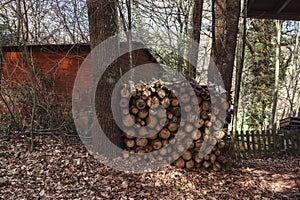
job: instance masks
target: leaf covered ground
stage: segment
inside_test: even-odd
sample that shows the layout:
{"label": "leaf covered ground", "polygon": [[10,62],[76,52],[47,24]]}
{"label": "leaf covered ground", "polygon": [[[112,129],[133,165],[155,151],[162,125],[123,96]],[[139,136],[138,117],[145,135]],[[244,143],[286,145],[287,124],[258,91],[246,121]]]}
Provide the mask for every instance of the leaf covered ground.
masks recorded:
{"label": "leaf covered ground", "polygon": [[250,199],[300,199],[300,158],[288,157],[273,159],[255,159],[235,161],[231,170],[218,172],[199,170],[188,171],[169,166],[155,172],[140,174],[130,174],[114,170],[101,164],[88,153],[82,145],[67,144],[48,136],[37,140],[36,150],[32,152],[26,151],[26,145],[25,140],[19,137],[8,139],[3,133],[0,138],[0,199],[122,199],[126,200],[141,199],[184,199]]}

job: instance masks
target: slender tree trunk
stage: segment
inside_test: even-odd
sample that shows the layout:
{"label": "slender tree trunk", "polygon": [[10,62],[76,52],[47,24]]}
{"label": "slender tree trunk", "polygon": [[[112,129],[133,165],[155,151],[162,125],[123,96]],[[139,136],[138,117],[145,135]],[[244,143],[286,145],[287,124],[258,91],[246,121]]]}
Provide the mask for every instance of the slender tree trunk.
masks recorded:
{"label": "slender tree trunk", "polygon": [[238,129],[238,118],[237,120],[238,114],[239,102],[241,83],[242,75],[244,63],[245,54],[246,38],[247,32],[246,34],[247,28],[247,23],[246,25],[247,19],[246,21],[247,14],[246,9],[247,11],[247,0],[243,0],[242,3],[243,3],[243,7],[244,13],[243,20],[241,20],[240,27],[244,27],[243,28],[240,32],[240,38],[238,51],[242,50],[241,54],[237,54],[240,56],[237,56],[238,60],[238,65],[236,68],[236,72],[235,89],[234,100],[233,119],[233,132],[231,140],[231,148],[232,152],[234,149],[235,139],[236,133]]}
{"label": "slender tree trunk", "polygon": [[281,37],[281,33],[282,25],[281,21],[277,20],[276,21],[277,39],[276,51],[275,60],[276,60],[275,67],[275,83],[273,97],[273,102],[271,118],[270,127],[274,132],[276,128],[276,122],[277,106],[278,96],[279,82],[279,78],[280,60],[280,55]]}
{"label": "slender tree trunk", "polygon": [[[111,109],[111,95],[115,84],[118,80],[120,73],[117,63],[113,63],[106,70],[98,84],[96,92],[95,102],[95,107],[99,123],[103,131],[111,141],[115,144],[119,146],[121,145],[121,135],[117,126],[113,119],[113,115]],[[117,33],[117,17],[116,0],[87,0],[88,14],[89,23],[90,39],[90,44],[92,49],[105,40]],[[118,52],[119,45],[117,41],[115,44],[112,44],[111,48],[105,50],[105,52],[101,52],[105,57],[109,57],[116,52]],[[101,62],[101,58],[96,57],[96,62]]]}
{"label": "slender tree trunk", "polygon": [[[192,42],[190,43],[189,48],[189,53],[188,58],[189,62],[188,67],[188,76],[191,78],[196,78],[197,63],[198,57],[199,48],[201,31],[203,6],[203,0],[196,0],[194,4],[193,11],[193,17],[192,22],[193,26],[193,30],[191,39],[196,42],[198,43],[198,45]],[[191,64],[192,62],[194,65],[194,66]]]}
{"label": "slender tree trunk", "polygon": [[300,25],[298,21],[297,24],[295,27],[295,28],[297,31],[295,42],[295,45],[293,49],[291,63],[292,63],[291,78],[291,86],[292,88],[287,92],[291,92],[290,107],[290,112],[291,110],[290,116],[294,116],[298,112],[297,105],[298,100],[297,102],[296,100],[296,109],[294,109],[294,104],[297,93],[298,86],[299,80],[299,72],[297,71],[298,63],[298,55],[299,47],[300,29]]}
{"label": "slender tree trunk", "polygon": [[179,25],[179,35],[176,37],[178,37],[177,54],[178,61],[177,66],[177,71],[180,73],[182,73],[184,62],[184,58],[181,56],[184,54],[184,50],[183,43],[184,45],[183,38],[184,40],[183,36],[182,38],[184,29],[184,24],[181,17],[181,10],[179,6],[180,1],[179,3],[178,1],[177,16],[177,21]]}

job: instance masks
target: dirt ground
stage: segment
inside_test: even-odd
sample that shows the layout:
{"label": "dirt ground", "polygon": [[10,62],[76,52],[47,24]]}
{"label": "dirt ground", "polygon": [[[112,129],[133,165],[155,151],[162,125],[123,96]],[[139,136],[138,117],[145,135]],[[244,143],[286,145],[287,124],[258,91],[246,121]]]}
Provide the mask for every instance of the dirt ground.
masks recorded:
{"label": "dirt ground", "polygon": [[26,151],[25,140],[19,137],[8,139],[5,134],[1,134],[0,139],[0,199],[120,199],[124,200],[143,199],[213,199],[265,199],[300,199],[300,158],[286,157],[261,160],[263,159],[239,160],[235,161],[231,170],[218,172],[208,171],[201,169],[190,171],[168,166],[155,172],[140,174],[129,174],[117,171],[101,164],[88,153],[82,145],[66,144],[50,137],[39,139],[35,151],[31,152]]}

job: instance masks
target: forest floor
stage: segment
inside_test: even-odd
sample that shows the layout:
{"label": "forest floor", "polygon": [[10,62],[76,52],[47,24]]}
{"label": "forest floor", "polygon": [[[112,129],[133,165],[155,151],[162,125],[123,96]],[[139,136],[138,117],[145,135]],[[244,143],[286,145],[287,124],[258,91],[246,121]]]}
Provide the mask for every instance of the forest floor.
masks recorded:
{"label": "forest floor", "polygon": [[268,199],[300,199],[300,158],[290,157],[266,159],[252,159],[235,161],[233,167],[227,171],[215,172],[198,169],[190,171],[169,166],[154,172],[141,174],[130,174],[114,170],[101,164],[89,154],[81,144],[67,144],[49,137],[39,139],[36,148],[33,152],[26,151],[26,143],[21,137],[9,138],[4,133],[0,134],[0,199],[99,199],[121,199],[125,200],[142,199],[189,199],[193,200],[200,199]]}

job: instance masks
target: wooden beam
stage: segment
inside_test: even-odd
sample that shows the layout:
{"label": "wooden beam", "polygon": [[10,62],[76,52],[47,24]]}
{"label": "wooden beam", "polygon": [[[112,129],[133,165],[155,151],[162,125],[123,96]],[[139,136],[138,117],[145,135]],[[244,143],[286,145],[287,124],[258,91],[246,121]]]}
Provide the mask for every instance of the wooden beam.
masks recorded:
{"label": "wooden beam", "polygon": [[282,12],[278,15],[272,12],[260,11],[255,11],[257,10],[249,12],[248,13],[247,17],[249,18],[266,19],[272,19],[289,20],[294,20],[299,21],[300,19],[300,14],[297,12]]}
{"label": "wooden beam", "polygon": [[273,12],[277,15],[281,13],[288,5],[292,0],[281,0],[280,3],[278,3],[274,9],[274,10]]}

